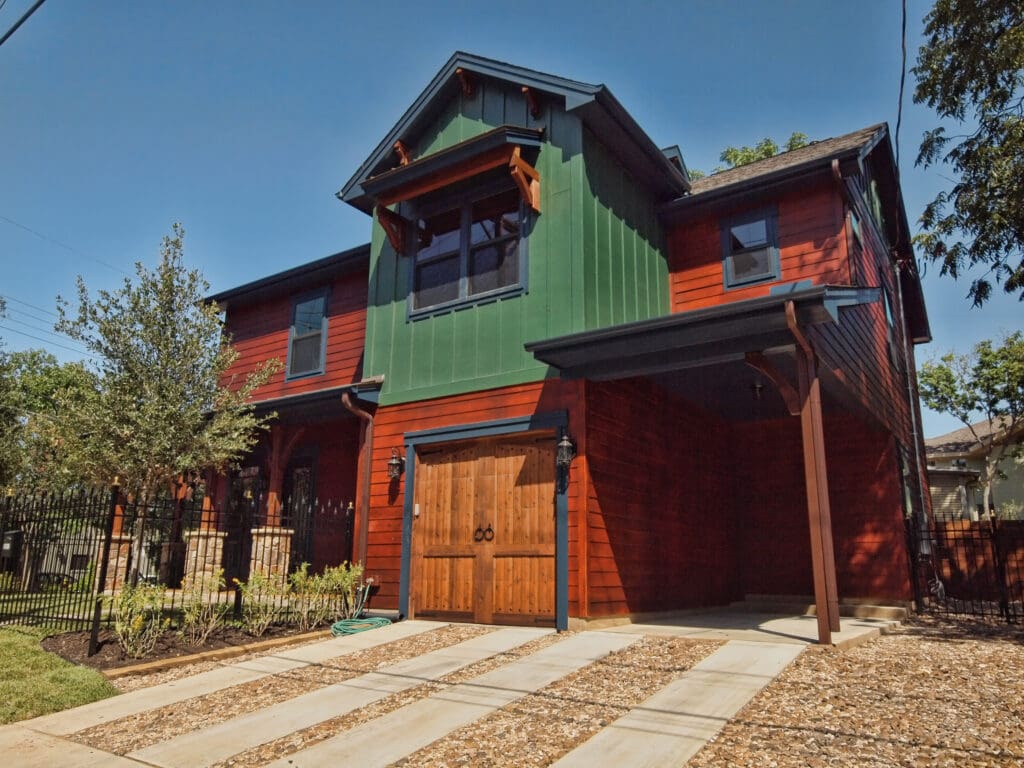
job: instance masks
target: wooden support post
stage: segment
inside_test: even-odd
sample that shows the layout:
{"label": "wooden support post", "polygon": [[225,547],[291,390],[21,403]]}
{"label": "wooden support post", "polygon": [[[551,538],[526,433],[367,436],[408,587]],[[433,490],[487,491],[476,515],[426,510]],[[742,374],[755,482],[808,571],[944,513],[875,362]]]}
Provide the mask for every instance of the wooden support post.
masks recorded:
{"label": "wooden support post", "polygon": [[807,502],[819,643],[831,644],[831,633],[840,630],[833,538],[832,534],[819,378],[813,349],[797,325],[793,302],[787,302],[786,309],[787,319],[797,343],[796,347],[801,425]]}

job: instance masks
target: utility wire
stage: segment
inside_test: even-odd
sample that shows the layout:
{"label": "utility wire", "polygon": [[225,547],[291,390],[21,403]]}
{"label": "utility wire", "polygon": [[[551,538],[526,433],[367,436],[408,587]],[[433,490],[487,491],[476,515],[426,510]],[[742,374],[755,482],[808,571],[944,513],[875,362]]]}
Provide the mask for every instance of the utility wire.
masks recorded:
{"label": "utility wire", "polygon": [[63,243],[5,216],[0,215],[0,220],[19,228],[45,241],[58,246],[70,252],[127,276],[131,278],[131,275],[118,267],[106,262],[91,256]]}
{"label": "utility wire", "polygon": [[900,163],[900,134],[906,74],[906,41],[907,7],[906,0],[902,0],[901,7],[901,68],[897,118],[895,137],[895,159],[897,171],[899,171]]}
{"label": "utility wire", "polygon": [[47,325],[51,323],[49,319],[32,314],[32,313],[22,309],[13,307],[7,307],[5,310],[5,314],[9,315],[14,314],[23,316],[40,323]]}
{"label": "utility wire", "polygon": [[55,317],[59,316],[57,313],[29,303],[14,297],[8,294],[0,294],[0,299],[2,299],[19,304]]}
{"label": "utility wire", "polygon": [[14,33],[46,0],[39,0],[20,18],[0,39],[0,46],[10,38]]}
{"label": "utility wire", "polygon": [[65,346],[19,330],[0,324],[0,329],[2,329],[19,334],[43,343],[50,346],[56,347],[81,355],[94,359],[99,359],[95,355]]}
{"label": "utility wire", "polygon": [[[12,317],[5,317],[7,322],[15,323],[38,333],[42,333],[72,344],[76,346],[82,346],[74,338],[62,333],[51,331]],[[87,351],[83,346],[80,351],[85,354]]]}

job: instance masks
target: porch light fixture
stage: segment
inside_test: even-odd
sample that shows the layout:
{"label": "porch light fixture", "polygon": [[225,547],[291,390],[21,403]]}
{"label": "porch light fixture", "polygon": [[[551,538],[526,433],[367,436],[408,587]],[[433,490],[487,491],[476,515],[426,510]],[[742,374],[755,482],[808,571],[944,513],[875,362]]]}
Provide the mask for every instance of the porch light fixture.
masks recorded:
{"label": "porch light fixture", "polygon": [[395,480],[399,479],[403,472],[405,462],[396,448],[392,448],[391,453],[391,457],[387,463],[387,475],[390,480]]}
{"label": "porch light fixture", "polygon": [[577,454],[576,445],[568,436],[564,428],[556,447],[556,461],[557,489],[559,493],[565,493],[568,487],[569,473],[570,466]]}

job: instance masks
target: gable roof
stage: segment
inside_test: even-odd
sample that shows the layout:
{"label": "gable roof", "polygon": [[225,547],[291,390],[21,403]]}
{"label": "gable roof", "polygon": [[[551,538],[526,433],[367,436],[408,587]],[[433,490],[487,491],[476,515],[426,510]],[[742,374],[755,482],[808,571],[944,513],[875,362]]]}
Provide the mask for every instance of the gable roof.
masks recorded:
{"label": "gable roof", "polygon": [[363,188],[365,180],[396,167],[398,161],[393,150],[396,140],[409,141],[425,128],[449,99],[455,96],[460,86],[457,70],[526,87],[563,99],[566,111],[574,113],[614,152],[628,169],[651,186],[665,200],[687,193],[690,184],[685,173],[668,159],[604,85],[588,84],[463,52],[456,52],[442,68],[337,194],[340,199],[365,212],[372,210],[373,203]]}
{"label": "gable roof", "polygon": [[[948,433],[931,438],[925,438],[926,455],[930,456],[947,455],[955,456],[971,454],[982,451],[983,447],[975,437],[974,432],[982,439],[988,438],[994,432],[998,433],[1003,429],[996,424],[994,428],[987,420],[982,420],[972,424],[974,433],[966,426]],[[1004,433],[996,436],[996,444],[1003,443],[1012,440],[1012,436]]]}

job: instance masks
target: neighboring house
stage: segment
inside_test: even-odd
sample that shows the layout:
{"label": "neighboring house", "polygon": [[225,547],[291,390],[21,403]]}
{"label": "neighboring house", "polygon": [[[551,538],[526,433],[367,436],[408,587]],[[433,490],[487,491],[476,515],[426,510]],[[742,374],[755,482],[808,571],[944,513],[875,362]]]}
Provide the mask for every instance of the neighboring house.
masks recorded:
{"label": "neighboring house", "polygon": [[571,621],[726,604],[749,595],[815,595],[822,640],[837,628],[837,598],[908,602],[912,596],[903,518],[925,505],[913,345],[931,339],[887,129],[878,125],[692,182],[677,148],[659,149],[608,89],[457,52],[337,194],[370,217],[371,243],[215,295],[241,356],[231,373],[243,373],[263,359],[279,357],[286,370],[259,392],[258,408],[277,411],[277,421],[242,475],[259,474],[269,500],[264,535],[276,567],[286,567],[288,530],[278,511],[291,483],[313,484],[320,498],[354,498],[355,524],[351,555],[381,587],[375,603],[411,616],[568,627]]}
{"label": "neighboring house", "polygon": [[[978,520],[984,510],[983,489],[979,481],[985,466],[985,450],[977,438],[987,439],[992,432],[987,420],[972,424],[974,432],[966,426],[946,434],[925,440],[930,491],[933,513],[938,520]],[[1024,467],[1008,452],[998,467],[1007,477],[994,479],[989,506],[1003,519],[1020,519],[1024,504]]]}

